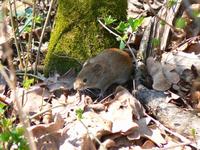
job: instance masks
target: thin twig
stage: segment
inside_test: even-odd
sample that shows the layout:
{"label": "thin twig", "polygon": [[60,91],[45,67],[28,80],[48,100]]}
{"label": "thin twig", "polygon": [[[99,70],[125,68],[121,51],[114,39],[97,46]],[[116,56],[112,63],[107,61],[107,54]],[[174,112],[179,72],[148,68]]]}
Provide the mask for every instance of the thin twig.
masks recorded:
{"label": "thin twig", "polygon": [[23,62],[21,58],[21,52],[20,51],[18,42],[15,30],[14,22],[13,18],[12,7],[11,0],[9,0],[10,14],[9,12],[10,16],[11,22],[13,33],[14,38],[17,51],[18,57],[18,58],[20,62],[21,67],[23,67],[23,65],[24,67]]}
{"label": "thin twig", "polygon": [[159,127],[157,128],[160,128],[175,136],[176,137],[178,137],[182,142],[183,140],[184,144],[187,144],[185,143],[190,144],[195,147],[196,147],[194,143],[190,140],[183,136],[177,133],[170,130],[163,125],[158,121],[156,120],[152,117],[147,114],[145,115],[148,116],[150,119],[151,117],[151,120],[155,123],[157,123],[155,124]]}
{"label": "thin twig", "polygon": [[50,5],[46,19],[42,30],[41,36],[39,41],[39,45],[36,58],[35,66],[34,70],[34,74],[36,74],[37,70],[37,67],[40,55],[40,51],[42,44],[43,39],[45,30],[48,22],[49,20],[50,14],[54,1],[55,0],[51,0]]}
{"label": "thin twig", "polygon": [[132,49],[128,43],[127,41],[127,44],[126,44],[128,48],[132,55],[133,59],[134,63],[135,61],[136,68],[137,70],[138,66],[138,65],[136,57],[132,50]]}
{"label": "thin twig", "polygon": [[119,37],[121,38],[122,37],[111,30],[104,24],[102,23],[100,19],[97,19],[100,24],[109,32],[114,35],[114,36]]}
{"label": "thin twig", "polygon": [[[60,103],[62,104],[52,107],[51,107],[42,111],[40,111],[40,112],[29,117],[27,118],[30,120],[39,116],[51,110],[56,108],[65,106],[67,104],[64,104]],[[28,120],[27,119],[27,121],[28,121]]]}
{"label": "thin twig", "polygon": [[105,146],[106,145],[103,145],[100,141],[93,133],[89,131],[88,127],[84,124],[82,120],[81,119],[79,120],[82,125],[83,125],[86,130],[88,134],[88,135],[92,135],[92,136],[97,142],[101,147],[102,145],[103,150],[107,150]]}
{"label": "thin twig", "polygon": [[[18,39],[19,48],[21,51],[21,53],[23,57],[22,58],[23,63],[24,61],[24,57],[25,59],[24,54],[23,48],[19,37]],[[14,14],[15,12],[14,16],[17,18],[15,18],[17,23],[18,21],[17,14],[16,1],[13,1],[14,7]],[[20,36],[18,23],[15,28],[16,34],[18,36]]]}
{"label": "thin twig", "polygon": [[[26,76],[28,76],[38,79],[42,81],[44,81],[46,78],[38,76],[39,75],[29,74],[31,73],[26,73]],[[25,73],[22,73],[16,72],[16,75],[19,76],[25,76]]]}
{"label": "thin twig", "polygon": [[[28,139],[30,149],[32,150],[36,150],[36,146],[34,142],[33,141],[33,137],[32,133],[28,131],[28,127],[31,125],[27,122],[25,122],[25,117],[26,117],[24,113],[23,112],[21,105],[19,103],[16,90],[16,79],[15,70],[12,62],[12,50],[6,41],[5,46],[5,48],[8,53],[8,56],[7,56],[10,72],[9,77],[8,75],[4,70],[4,69],[1,65],[1,72],[3,77],[4,77],[8,84],[11,90],[13,91],[14,95],[14,100],[15,100],[18,111],[20,121],[22,124],[25,130],[25,135]],[[4,34],[6,39],[7,39],[6,33],[7,33],[6,29],[3,34]],[[3,12],[3,17],[5,17],[5,12]],[[11,8],[11,5],[10,0],[9,0],[10,6]],[[10,13],[11,17],[12,19],[12,13]],[[5,26],[5,22],[3,25]],[[13,11],[11,10],[10,10],[11,12]],[[13,30],[14,32],[14,29]],[[20,55],[19,56],[20,58]]]}
{"label": "thin twig", "polygon": [[[183,146],[181,147],[191,144],[189,142],[187,143],[186,141],[185,143],[181,143],[170,146],[169,146],[162,148],[158,148],[144,149],[147,150],[172,150],[177,148],[181,146]],[[185,149],[183,148],[182,148],[183,150]]]}

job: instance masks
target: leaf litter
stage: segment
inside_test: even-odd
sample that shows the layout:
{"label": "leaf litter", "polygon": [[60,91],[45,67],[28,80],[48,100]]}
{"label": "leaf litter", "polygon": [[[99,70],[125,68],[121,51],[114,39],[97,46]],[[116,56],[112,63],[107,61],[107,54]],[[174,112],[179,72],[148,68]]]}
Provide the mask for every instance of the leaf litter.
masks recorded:
{"label": "leaf litter", "polygon": [[[5,101],[7,105],[13,105],[14,115],[17,112],[16,101],[22,106],[24,112],[33,124],[29,129],[35,138],[37,149],[100,149],[140,149],[145,148],[149,149],[157,147],[162,148],[168,148],[185,149],[192,149],[186,143],[180,144],[181,142],[171,135],[157,123],[150,117],[146,113],[138,98],[134,97],[125,87],[118,86],[114,94],[114,98],[109,98],[100,103],[94,103],[90,96],[79,95],[72,90],[75,77],[75,72],[72,70],[62,76],[56,75],[44,79],[42,83],[38,83],[27,90],[20,88],[16,88],[17,97],[13,96],[13,91],[7,91],[5,85],[4,79],[1,79],[2,84],[1,93],[7,93],[7,97],[1,95],[1,101]],[[185,99],[197,113],[200,109],[200,80],[199,33],[198,26],[187,12],[190,9],[197,13],[197,20],[199,19],[198,12],[199,4],[192,4],[188,9],[183,11],[182,18],[187,21],[184,29],[185,33],[180,29],[178,33],[167,24],[166,22],[172,25],[176,20],[178,12],[181,8],[181,0],[177,1],[173,7],[165,7],[170,4],[163,5],[160,1],[155,1],[150,4],[147,2],[143,2],[136,0],[130,0],[128,4],[128,17],[136,18],[142,14],[145,16],[142,28],[142,39],[140,44],[138,44],[137,37],[132,38],[132,44],[139,45],[139,56],[145,64],[148,72],[153,82],[152,89],[170,94],[171,96],[165,99],[169,104],[171,100]],[[0,31],[0,44],[4,44],[14,37],[12,34],[2,35]],[[27,6],[19,2],[18,12],[22,18],[26,18],[24,10]],[[76,113],[78,109],[84,110],[79,119]],[[12,30],[7,21],[7,29]],[[20,28],[26,27],[25,21]],[[155,38],[156,44],[150,41]],[[166,19],[164,23],[161,22],[164,17]],[[26,40],[26,34],[21,36]],[[62,94],[56,94],[57,90]],[[197,146],[200,143],[197,138]],[[152,11],[156,11],[157,16]],[[148,13],[153,13],[150,17]],[[39,35],[38,31],[35,38]]]}

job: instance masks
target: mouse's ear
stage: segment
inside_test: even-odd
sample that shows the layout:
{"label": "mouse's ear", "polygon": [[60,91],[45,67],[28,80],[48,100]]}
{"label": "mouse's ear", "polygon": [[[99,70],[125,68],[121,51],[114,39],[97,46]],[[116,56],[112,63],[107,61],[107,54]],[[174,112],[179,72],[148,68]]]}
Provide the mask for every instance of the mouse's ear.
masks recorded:
{"label": "mouse's ear", "polygon": [[102,71],[103,67],[99,64],[95,64],[93,68],[93,71],[97,73],[103,72]]}

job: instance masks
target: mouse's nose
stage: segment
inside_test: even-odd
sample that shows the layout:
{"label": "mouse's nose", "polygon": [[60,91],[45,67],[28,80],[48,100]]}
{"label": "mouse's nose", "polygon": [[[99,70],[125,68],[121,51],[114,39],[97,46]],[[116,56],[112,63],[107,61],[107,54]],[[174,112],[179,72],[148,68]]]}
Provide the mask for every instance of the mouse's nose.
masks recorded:
{"label": "mouse's nose", "polygon": [[80,90],[83,86],[83,82],[79,79],[77,79],[75,80],[73,85],[75,90]]}

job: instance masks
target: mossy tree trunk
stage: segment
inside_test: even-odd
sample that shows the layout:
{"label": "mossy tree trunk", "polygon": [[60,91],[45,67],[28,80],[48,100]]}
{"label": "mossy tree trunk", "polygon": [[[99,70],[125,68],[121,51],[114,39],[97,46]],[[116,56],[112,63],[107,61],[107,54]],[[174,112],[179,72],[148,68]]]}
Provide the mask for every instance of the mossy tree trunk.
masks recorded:
{"label": "mossy tree trunk", "polygon": [[45,60],[45,75],[49,75],[49,73],[57,72],[62,74],[68,70],[73,67],[77,68],[81,67],[79,62],[83,62],[88,58],[97,54],[101,51],[106,48],[114,47],[118,47],[119,43],[115,40],[117,39],[107,31],[101,27],[97,20],[97,18],[109,16],[110,15],[118,20],[125,20],[126,18],[127,0],[58,0],[58,8],[56,18],[56,23],[51,36],[47,54]]}

